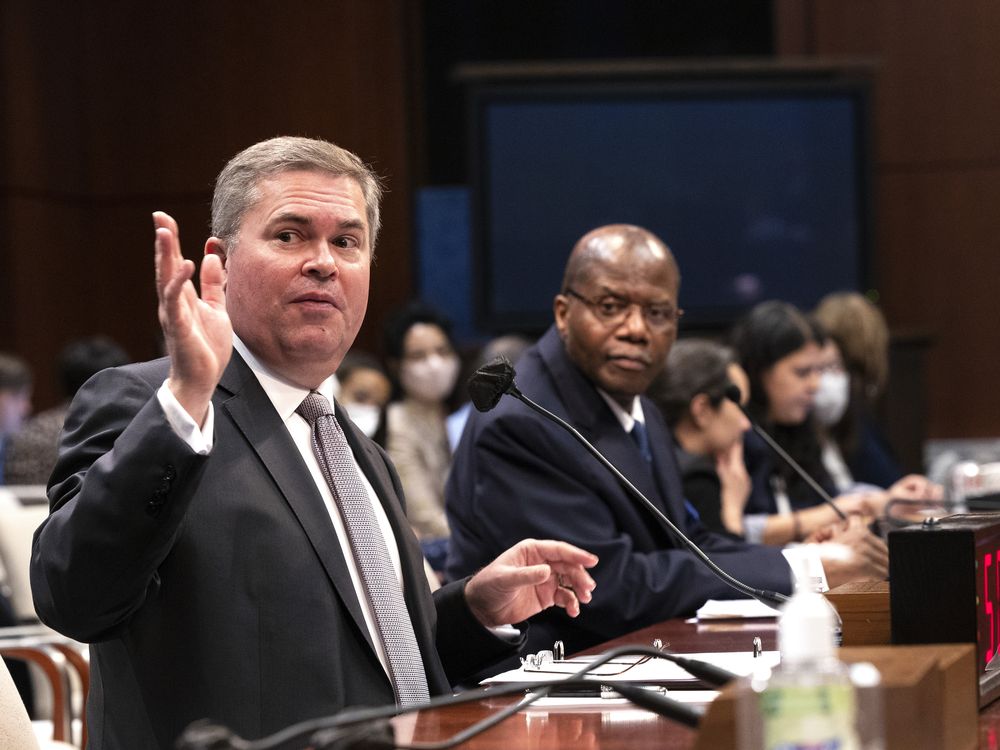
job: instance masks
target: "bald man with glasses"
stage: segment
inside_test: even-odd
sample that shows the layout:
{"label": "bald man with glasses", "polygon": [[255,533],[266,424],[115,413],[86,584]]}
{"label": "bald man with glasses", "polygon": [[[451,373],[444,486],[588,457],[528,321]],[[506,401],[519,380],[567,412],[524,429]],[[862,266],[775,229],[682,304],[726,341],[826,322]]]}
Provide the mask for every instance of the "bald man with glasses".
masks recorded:
{"label": "bald man with glasses", "polygon": [[[514,399],[505,399],[492,412],[473,415],[457,450],[447,489],[447,507],[452,533],[448,572],[455,576],[473,571],[518,538],[553,535],[594,552],[601,560],[591,572],[598,584],[589,608],[574,620],[551,611],[533,617],[527,650],[550,649],[555,638],[563,640],[568,651],[576,651],[666,619],[691,614],[709,598],[732,598],[733,592],[663,530],[572,437]],[[554,300],[554,326],[518,361],[517,385],[526,395],[570,422],[723,568],[755,587],[790,593],[793,573],[779,549],[748,544],[705,531],[684,500],[671,438],[655,406],[641,395],[665,364],[682,312],[678,304],[680,274],[671,252],[659,238],[639,226],[614,225],[597,228],[579,240],[568,261],[561,290]]]}

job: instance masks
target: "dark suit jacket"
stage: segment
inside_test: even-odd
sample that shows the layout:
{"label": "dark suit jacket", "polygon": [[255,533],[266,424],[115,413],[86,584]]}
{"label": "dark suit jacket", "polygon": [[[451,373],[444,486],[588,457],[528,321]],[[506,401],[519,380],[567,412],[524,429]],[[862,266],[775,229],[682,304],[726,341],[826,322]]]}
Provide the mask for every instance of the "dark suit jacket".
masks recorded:
{"label": "dark suit jacket", "polygon": [[[189,722],[203,717],[224,723],[245,738],[257,738],[304,719],[331,714],[346,706],[393,703],[392,689],[373,649],[332,523],[305,463],[251,370],[235,352],[213,399],[215,414],[214,446],[209,456],[195,455],[170,427],[154,393],[169,372],[166,360],[109,370],[96,376],[77,394],[67,420],[59,460],[49,486],[51,513],[34,538],[31,574],[35,606],[43,622],[74,638],[91,643],[92,689],[88,711],[91,748],[133,750],[171,746]],[[356,458],[382,501],[400,548],[406,597],[432,694],[449,690],[450,682],[511,650],[477,624],[464,602],[462,582],[431,597],[424,577],[419,547],[407,524],[398,479],[385,454],[336,409]]]}
{"label": "dark suit jacket", "polygon": [[[531,536],[563,539],[598,554],[600,562],[592,572],[598,584],[592,601],[574,621],[560,611],[546,611],[532,620],[528,649],[549,648],[558,637],[573,651],[666,619],[689,614],[708,599],[735,595],[690,553],[681,549],[645,508],[628,497],[615,478],[567,433],[513,398],[505,398],[492,412],[473,414],[455,456],[445,499],[452,531],[449,565],[451,575],[469,573],[516,540]],[[671,437],[655,406],[643,398],[643,409],[655,458],[651,469],[600,394],[568,357],[554,327],[518,363],[517,385],[524,393],[573,425],[654,503],[692,536],[719,566],[754,586],[790,592],[792,574],[778,549],[750,545],[707,532],[699,524],[687,521]]]}

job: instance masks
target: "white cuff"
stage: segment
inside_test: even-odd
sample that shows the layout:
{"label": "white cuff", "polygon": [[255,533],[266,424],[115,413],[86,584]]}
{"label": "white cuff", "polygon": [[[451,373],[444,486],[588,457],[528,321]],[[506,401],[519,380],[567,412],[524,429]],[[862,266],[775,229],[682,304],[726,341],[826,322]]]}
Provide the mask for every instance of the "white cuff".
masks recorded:
{"label": "white cuff", "polygon": [[492,634],[501,639],[513,643],[517,642],[521,636],[521,631],[513,625],[507,624],[506,625],[496,626],[488,628],[488,629]]}
{"label": "white cuff", "polygon": [[823,592],[827,591],[829,587],[817,545],[813,544],[792,544],[782,548],[782,553],[791,568],[795,580],[796,588],[810,591]]}
{"label": "white cuff", "polygon": [[743,519],[743,536],[745,541],[756,544],[763,544],[764,530],[767,523],[768,515],[764,514],[746,514]]}
{"label": "white cuff", "polygon": [[157,397],[168,422],[175,433],[197,454],[206,455],[210,452],[213,446],[214,424],[214,410],[210,402],[204,426],[200,427],[180,404],[165,382],[157,391]]}

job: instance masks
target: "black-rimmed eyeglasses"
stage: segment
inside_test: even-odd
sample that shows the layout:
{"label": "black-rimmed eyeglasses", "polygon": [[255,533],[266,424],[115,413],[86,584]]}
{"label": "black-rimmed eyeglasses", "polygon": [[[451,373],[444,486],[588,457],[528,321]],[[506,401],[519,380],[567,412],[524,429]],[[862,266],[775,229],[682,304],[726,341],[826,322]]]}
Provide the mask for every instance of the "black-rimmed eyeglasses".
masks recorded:
{"label": "black-rimmed eyeglasses", "polygon": [[625,321],[633,305],[638,306],[648,327],[652,330],[665,331],[675,327],[683,314],[683,310],[668,303],[652,303],[644,304],[611,294],[607,294],[597,299],[590,299],[568,287],[564,293],[584,303],[601,322],[608,326],[617,326]]}

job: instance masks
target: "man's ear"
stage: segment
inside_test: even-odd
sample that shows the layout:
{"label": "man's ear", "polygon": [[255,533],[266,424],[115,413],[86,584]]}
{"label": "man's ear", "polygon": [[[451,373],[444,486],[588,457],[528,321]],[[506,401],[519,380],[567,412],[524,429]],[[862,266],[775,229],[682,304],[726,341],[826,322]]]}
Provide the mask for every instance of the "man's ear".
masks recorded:
{"label": "man's ear", "polygon": [[204,256],[217,255],[220,259],[222,265],[224,278],[223,285],[228,277],[227,270],[227,265],[228,255],[224,244],[222,240],[216,237],[211,237],[206,240],[204,251]]}
{"label": "man's ear", "polygon": [[553,307],[554,317],[557,329],[561,337],[565,342],[566,336],[566,330],[568,326],[567,318],[568,314],[568,299],[564,294],[559,294],[554,298]]}
{"label": "man's ear", "polygon": [[211,237],[206,240],[204,249],[204,253],[206,256],[212,254],[219,256],[223,266],[225,269],[228,257],[223,241],[216,237]]}

